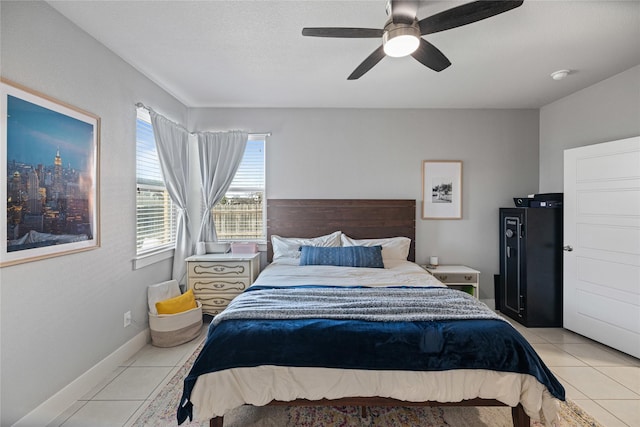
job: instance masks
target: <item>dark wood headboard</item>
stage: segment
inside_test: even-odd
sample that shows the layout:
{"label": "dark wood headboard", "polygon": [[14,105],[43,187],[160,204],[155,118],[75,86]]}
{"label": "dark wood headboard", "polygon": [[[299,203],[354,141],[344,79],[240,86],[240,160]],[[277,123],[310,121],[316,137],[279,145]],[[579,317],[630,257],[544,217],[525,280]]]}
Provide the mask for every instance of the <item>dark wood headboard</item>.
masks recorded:
{"label": "dark wood headboard", "polygon": [[416,200],[354,199],[267,199],[267,239],[268,247],[267,258],[270,263],[274,255],[271,243],[271,235],[278,235],[284,237],[297,237],[310,238],[328,234],[338,230],[355,239],[380,238],[401,236],[411,238],[411,243],[408,260],[415,262],[415,234]]}

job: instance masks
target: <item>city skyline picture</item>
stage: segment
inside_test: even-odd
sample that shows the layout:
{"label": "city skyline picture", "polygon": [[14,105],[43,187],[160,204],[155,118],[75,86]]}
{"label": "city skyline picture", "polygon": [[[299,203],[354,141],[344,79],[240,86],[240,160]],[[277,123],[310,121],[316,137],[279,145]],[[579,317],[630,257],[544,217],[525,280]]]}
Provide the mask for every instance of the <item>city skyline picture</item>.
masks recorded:
{"label": "city skyline picture", "polygon": [[0,251],[0,267],[94,248],[99,245],[98,220],[98,159],[99,121],[98,117],[15,84],[3,80],[1,93],[2,127],[2,146],[0,164],[7,183],[2,189],[2,247]]}

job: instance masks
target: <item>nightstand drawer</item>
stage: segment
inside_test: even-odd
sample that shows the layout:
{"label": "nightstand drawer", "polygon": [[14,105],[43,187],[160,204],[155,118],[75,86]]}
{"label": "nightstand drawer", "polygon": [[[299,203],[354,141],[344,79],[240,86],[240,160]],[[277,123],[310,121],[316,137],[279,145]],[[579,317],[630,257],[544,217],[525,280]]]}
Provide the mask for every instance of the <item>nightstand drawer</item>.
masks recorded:
{"label": "nightstand drawer", "polygon": [[462,284],[467,283],[472,284],[477,283],[478,279],[476,274],[471,273],[467,274],[459,273],[432,273],[434,277],[435,277],[439,280],[444,283],[458,283]]}
{"label": "nightstand drawer", "polygon": [[188,274],[190,278],[197,277],[250,277],[251,270],[249,261],[216,261],[214,262],[188,262],[189,270]]}
{"label": "nightstand drawer", "polygon": [[204,277],[190,278],[189,279],[189,288],[194,290],[195,294],[206,293],[235,293],[236,295],[244,291],[251,285],[251,281],[249,277],[231,277],[227,278],[213,277],[208,278]]}
{"label": "nightstand drawer", "polygon": [[214,315],[218,314],[224,310],[228,305],[237,295],[237,293],[227,294],[199,293],[201,294],[197,294],[197,299],[201,302],[203,310],[209,314]]}

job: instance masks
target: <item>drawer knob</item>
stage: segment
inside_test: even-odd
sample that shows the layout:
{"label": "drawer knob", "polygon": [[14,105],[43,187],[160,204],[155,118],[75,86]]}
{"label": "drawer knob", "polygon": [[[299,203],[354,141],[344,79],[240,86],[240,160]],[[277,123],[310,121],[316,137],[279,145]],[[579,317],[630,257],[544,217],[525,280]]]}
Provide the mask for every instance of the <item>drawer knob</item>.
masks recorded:
{"label": "drawer knob", "polygon": [[471,275],[466,275],[464,276],[465,280],[469,281],[474,277]]}

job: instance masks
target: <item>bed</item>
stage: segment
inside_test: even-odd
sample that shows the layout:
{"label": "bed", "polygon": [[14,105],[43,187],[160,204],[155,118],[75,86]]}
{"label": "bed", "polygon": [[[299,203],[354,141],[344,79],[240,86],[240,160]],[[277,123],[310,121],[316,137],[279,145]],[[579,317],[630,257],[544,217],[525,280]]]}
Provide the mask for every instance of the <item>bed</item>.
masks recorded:
{"label": "bed", "polygon": [[447,288],[415,263],[415,227],[416,205],[414,200],[272,200],[268,201],[268,257],[271,262],[247,291],[235,299],[224,312],[213,318],[205,345],[187,378],[178,412],[179,424],[188,418],[209,419],[211,427],[223,427],[225,413],[240,405],[369,405],[413,406],[418,405],[511,406],[514,426],[523,427],[542,415],[548,423],[555,419],[559,401],[564,399],[564,389],[521,335],[506,321],[470,295]]}

